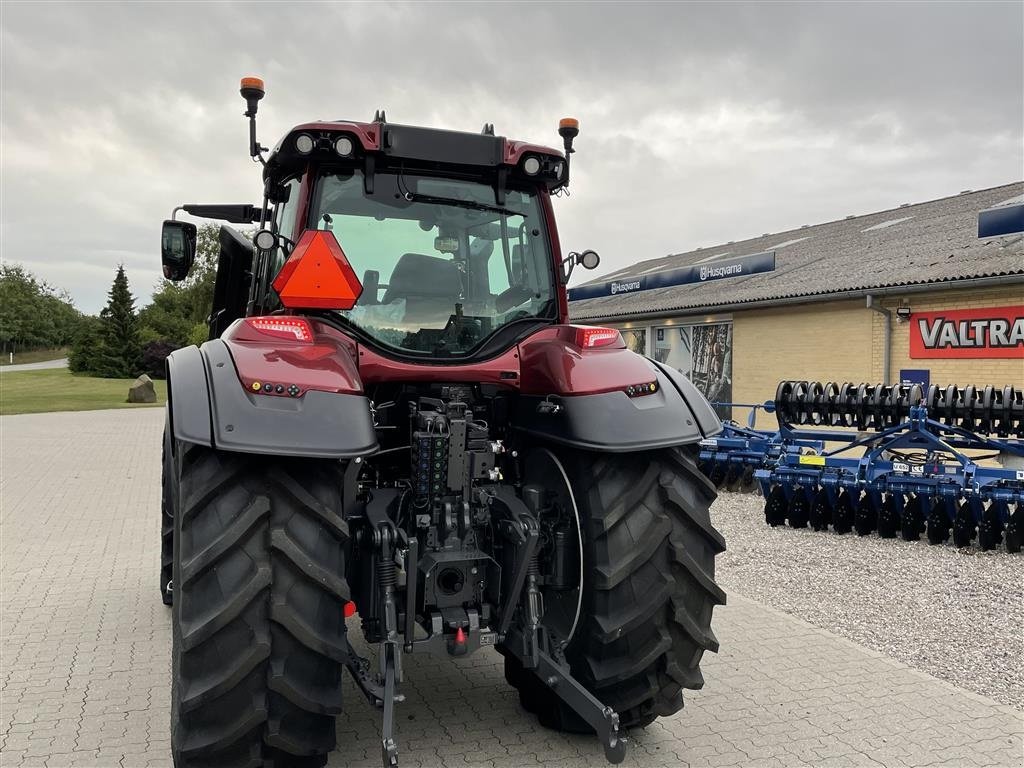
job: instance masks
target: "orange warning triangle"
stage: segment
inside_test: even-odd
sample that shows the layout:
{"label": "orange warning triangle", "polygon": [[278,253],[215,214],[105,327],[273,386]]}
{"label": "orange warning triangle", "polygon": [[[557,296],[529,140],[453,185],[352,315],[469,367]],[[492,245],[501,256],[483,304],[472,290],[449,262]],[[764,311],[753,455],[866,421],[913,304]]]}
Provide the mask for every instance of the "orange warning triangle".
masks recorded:
{"label": "orange warning triangle", "polygon": [[288,259],[273,282],[273,286],[285,307],[293,308],[348,310],[353,307],[361,294],[362,286],[335,237],[331,231],[307,230],[300,237]]}

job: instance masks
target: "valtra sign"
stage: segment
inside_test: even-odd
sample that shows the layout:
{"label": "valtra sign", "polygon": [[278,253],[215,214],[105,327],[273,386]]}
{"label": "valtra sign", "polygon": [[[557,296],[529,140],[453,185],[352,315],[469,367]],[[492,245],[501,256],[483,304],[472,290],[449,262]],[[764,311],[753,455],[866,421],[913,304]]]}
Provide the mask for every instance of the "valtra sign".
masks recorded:
{"label": "valtra sign", "polygon": [[1015,358],[1024,359],[1024,305],[1015,306],[913,313],[910,319],[910,358]]}

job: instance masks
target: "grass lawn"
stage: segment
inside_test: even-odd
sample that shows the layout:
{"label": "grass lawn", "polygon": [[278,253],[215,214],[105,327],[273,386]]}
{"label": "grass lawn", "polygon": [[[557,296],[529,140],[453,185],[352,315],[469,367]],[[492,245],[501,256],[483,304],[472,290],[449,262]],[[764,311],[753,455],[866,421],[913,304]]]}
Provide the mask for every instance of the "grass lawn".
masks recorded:
{"label": "grass lawn", "polygon": [[[39,350],[20,352],[15,352],[13,363],[15,365],[42,362],[61,359],[68,357],[69,351],[66,347],[57,349]],[[5,352],[0,357],[0,366],[6,366],[11,364],[9,354]]]}
{"label": "grass lawn", "polygon": [[[67,369],[0,372],[0,415],[57,411],[76,411],[115,408],[127,408],[154,407],[149,405],[127,403],[127,392],[133,380],[106,379],[72,375]],[[157,405],[163,405],[166,397],[166,386],[164,381],[155,381]]]}

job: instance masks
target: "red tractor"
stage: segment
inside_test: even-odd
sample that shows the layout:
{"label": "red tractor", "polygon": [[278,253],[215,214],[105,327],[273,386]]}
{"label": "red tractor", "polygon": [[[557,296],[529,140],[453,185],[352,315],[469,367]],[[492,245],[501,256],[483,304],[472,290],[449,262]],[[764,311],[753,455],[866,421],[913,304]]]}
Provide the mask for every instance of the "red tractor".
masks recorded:
{"label": "red tractor", "polygon": [[[209,341],[173,352],[167,362],[168,402],[164,447],[162,596],[173,605],[172,747],[176,767],[321,766],[334,746],[344,669],[382,716],[383,765],[398,765],[393,718],[403,659],[422,654],[460,657],[490,646],[504,656],[506,678],[545,727],[597,734],[611,763],[625,756],[624,732],[680,710],[683,688],[701,688],[701,654],[719,647],[711,628],[712,611],[726,596],[714,580],[715,557],[726,545],[708,517],[715,490],[697,468],[697,443],[722,428],[710,405],[679,372],[627,350],[618,330],[569,324],[566,285],[573,266],[596,267],[594,251],[562,255],[550,201],[567,188],[577,122],[566,118],[558,125],[565,152],[496,136],[490,124],[476,134],[390,124],[381,111],[372,122],[315,122],[296,126],[270,151],[256,141],[255,118],[264,83],[247,77],[241,87],[250,120],[250,155],[264,167],[262,205],[183,205],[190,214],[258,227],[251,241],[223,226]],[[184,280],[196,255],[196,226],[172,219],[163,224],[162,257],[165,277]],[[357,623],[377,655],[373,665],[352,648],[346,630]]]}

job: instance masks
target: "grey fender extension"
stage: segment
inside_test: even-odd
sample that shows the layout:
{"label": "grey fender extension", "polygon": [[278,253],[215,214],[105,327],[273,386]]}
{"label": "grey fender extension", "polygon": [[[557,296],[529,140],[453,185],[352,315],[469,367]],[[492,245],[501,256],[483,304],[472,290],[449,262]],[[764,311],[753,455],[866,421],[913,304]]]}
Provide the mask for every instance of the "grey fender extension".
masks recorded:
{"label": "grey fender extension", "polygon": [[252,394],[242,387],[227,344],[220,339],[207,342],[200,349],[194,346],[175,351],[168,359],[168,386],[172,428],[176,439],[228,451],[270,455],[344,459],[373,454],[378,448],[368,400],[362,395],[309,391],[299,398]]}

